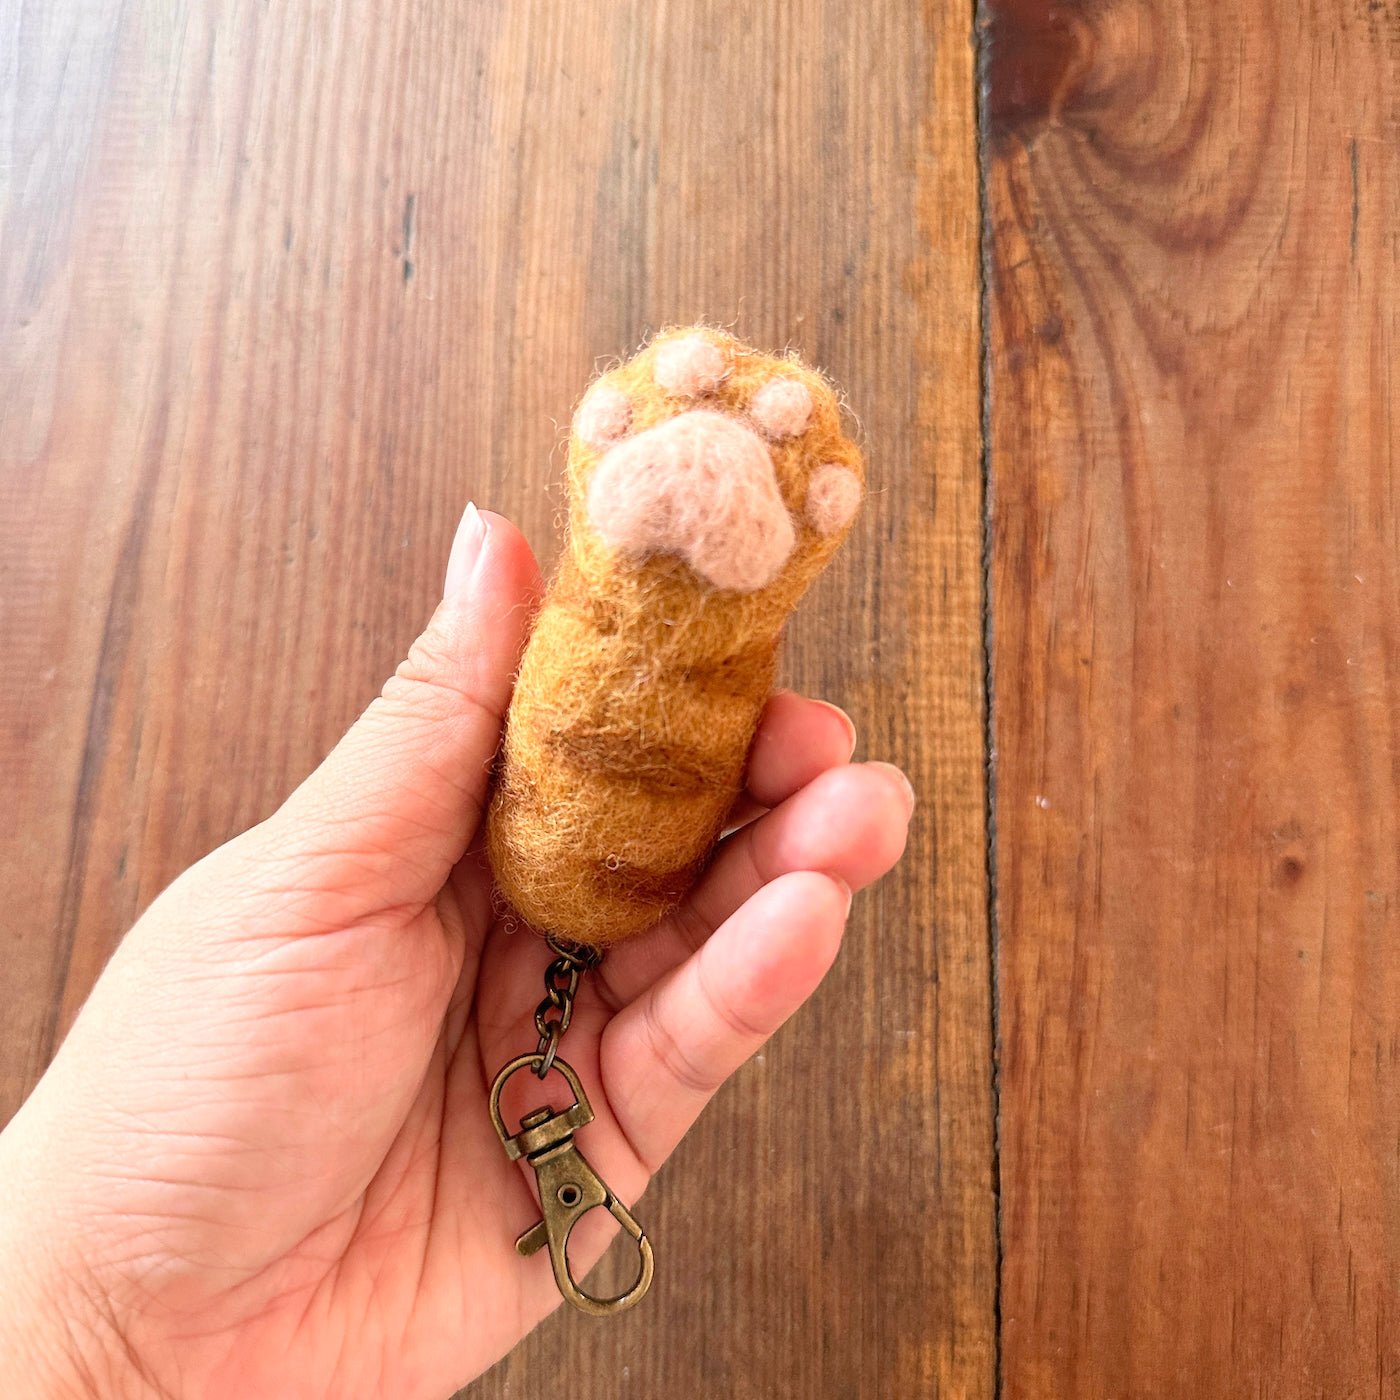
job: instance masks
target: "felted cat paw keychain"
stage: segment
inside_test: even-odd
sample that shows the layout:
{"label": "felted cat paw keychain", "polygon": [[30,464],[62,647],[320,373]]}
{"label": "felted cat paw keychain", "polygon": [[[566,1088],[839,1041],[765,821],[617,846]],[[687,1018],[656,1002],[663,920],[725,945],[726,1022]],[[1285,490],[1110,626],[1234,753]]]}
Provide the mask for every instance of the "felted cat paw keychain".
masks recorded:
{"label": "felted cat paw keychain", "polygon": [[[605,1315],[638,1302],[652,1280],[652,1247],[638,1224],[589,1167],[572,1140],[593,1115],[577,1075],[557,1054],[581,976],[601,960],[603,948],[644,931],[681,902],[707,863],[742,787],[748,752],[772,686],[784,620],[839,546],[861,501],[864,475],[860,452],[841,432],[838,400],[828,382],[794,358],[764,356],[718,330],[699,328],[662,333],[630,361],[595,380],[575,414],[568,452],[569,526],[565,552],[536,619],[515,686],[487,828],[488,855],[499,891],[521,916],[548,938],[554,954],[536,1020],[540,1046],[503,1067],[490,1093],[492,1119],[511,1159],[525,1157],[536,1171],[544,1219],[516,1241],[522,1255],[547,1246],[561,1293],[583,1311]],[[614,1299],[594,1299],[575,1284],[566,1259],[567,1236],[583,1213],[606,1206],[638,1244],[642,1267],[633,1288]],[[529,1112],[513,1136],[503,1121],[499,1100],[507,1079],[526,1067],[543,1079],[553,1067],[564,1075],[575,1098],[570,1109]]]}

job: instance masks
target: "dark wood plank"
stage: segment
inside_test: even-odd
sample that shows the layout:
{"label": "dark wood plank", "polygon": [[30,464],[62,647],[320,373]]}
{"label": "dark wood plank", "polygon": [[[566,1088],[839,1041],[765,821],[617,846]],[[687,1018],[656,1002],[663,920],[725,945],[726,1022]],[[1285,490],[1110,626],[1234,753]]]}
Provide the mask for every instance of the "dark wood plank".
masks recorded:
{"label": "dark wood plank", "polygon": [[6,664],[0,672],[0,739],[12,818],[3,835],[0,1096],[8,1113],[32,1084],[124,926],[180,868],[271,809],[375,693],[432,607],[455,520],[468,496],[519,519],[547,559],[555,553],[560,429],[598,359],[627,352],[662,322],[710,318],[763,345],[797,345],[843,383],[864,424],[877,488],[855,538],[795,623],[786,676],[852,709],[867,753],[903,763],[923,796],[910,854],[899,872],[861,900],[840,969],[812,1008],[730,1087],[647,1196],[642,1214],[659,1247],[659,1281],[647,1305],[610,1326],[559,1315],[475,1389],[483,1397],[578,1395],[988,1395],[992,1389],[994,1261],[981,716],[976,221],[972,56],[966,12],[832,0],[691,3],[286,5],[58,1],[17,12],[0,290],[0,537]]}
{"label": "dark wood plank", "polygon": [[1400,633],[1394,401],[1399,25],[1394,7],[1346,1],[1104,4],[995,0],[987,3],[993,563],[1005,1392],[1009,1397],[1393,1396],[1400,1370],[1395,1301],[1400,1269],[1400,964],[1397,806]]}

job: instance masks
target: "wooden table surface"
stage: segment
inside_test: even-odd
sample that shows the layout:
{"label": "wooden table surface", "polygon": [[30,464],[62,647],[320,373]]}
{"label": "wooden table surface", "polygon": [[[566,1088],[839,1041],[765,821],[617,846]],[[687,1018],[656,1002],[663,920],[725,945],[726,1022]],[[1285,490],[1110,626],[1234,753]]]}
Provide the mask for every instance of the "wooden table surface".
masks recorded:
{"label": "wooden table surface", "polygon": [[1400,1392],[1400,564],[1391,391],[1400,195],[1400,11],[1384,0],[984,0],[983,7],[894,0],[498,0],[337,5],[327,0],[15,0],[0,26],[0,731],[8,819],[0,827],[0,1122],[32,1087],[122,931],[176,872],[273,809],[378,690],[433,607],[453,526],[468,497],[518,519],[547,563],[557,554],[562,426],[593,370],[666,323],[708,319],[764,346],[794,345],[842,384],[861,420],[874,486],[856,533],[791,627],[783,679],[851,710],[865,755],[903,764],[922,799],[905,862],[857,904],[841,962],[813,1003],[729,1085],[645,1197],[660,1266],[652,1298],[608,1325],[561,1312],[467,1393],[474,1397],[1238,1397],[1392,1396]]}

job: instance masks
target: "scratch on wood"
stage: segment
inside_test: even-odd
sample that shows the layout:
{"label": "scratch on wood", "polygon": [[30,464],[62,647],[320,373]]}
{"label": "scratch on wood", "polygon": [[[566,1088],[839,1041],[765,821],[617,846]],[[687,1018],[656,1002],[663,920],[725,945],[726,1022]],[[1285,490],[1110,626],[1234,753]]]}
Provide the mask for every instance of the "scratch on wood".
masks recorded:
{"label": "scratch on wood", "polygon": [[403,282],[408,283],[414,275],[414,264],[411,258],[412,247],[415,229],[416,201],[416,193],[409,193],[406,197],[402,223],[402,254]]}
{"label": "scratch on wood", "polygon": [[1357,141],[1354,136],[1349,142],[1349,153],[1352,199],[1351,205],[1350,250],[1351,261],[1355,261],[1357,251],[1360,210],[1359,187],[1359,162]]}

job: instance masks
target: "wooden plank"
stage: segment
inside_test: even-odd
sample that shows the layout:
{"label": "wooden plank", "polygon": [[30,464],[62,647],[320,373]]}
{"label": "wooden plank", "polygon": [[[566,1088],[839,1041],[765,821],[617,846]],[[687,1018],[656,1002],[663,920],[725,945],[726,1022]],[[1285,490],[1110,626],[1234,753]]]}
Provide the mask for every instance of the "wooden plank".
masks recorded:
{"label": "wooden plank", "polygon": [[555,552],[559,428],[599,359],[627,352],[662,322],[710,318],[763,345],[794,344],[831,371],[861,415],[877,485],[857,535],[795,624],[786,676],[852,710],[867,754],[903,763],[923,796],[910,853],[898,874],[861,899],[840,969],[811,1009],[729,1088],[649,1193],[642,1213],[660,1251],[657,1288],[644,1307],[608,1326],[559,1315],[473,1391],[483,1397],[619,1394],[987,1396],[992,1391],[994,1262],[981,709],[975,131],[966,15],[889,0],[659,6],[566,3],[221,5],[61,0],[21,11],[7,32],[6,177],[0,291],[0,543],[7,664],[0,673],[0,743],[14,817],[3,834],[0,1094],[8,1114],[35,1079],[124,926],[180,868],[273,808],[374,694],[432,607],[453,525],[467,497],[518,518],[546,558]]}
{"label": "wooden plank", "polygon": [[988,2],[986,122],[991,301],[990,422],[1001,1078],[1004,1375],[1006,1396],[1393,1396],[1400,1370],[1395,1301],[1400,1272],[1400,891],[1397,887],[1400,621],[1394,384],[1400,27],[1393,7],[1325,1],[1200,4]]}

